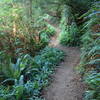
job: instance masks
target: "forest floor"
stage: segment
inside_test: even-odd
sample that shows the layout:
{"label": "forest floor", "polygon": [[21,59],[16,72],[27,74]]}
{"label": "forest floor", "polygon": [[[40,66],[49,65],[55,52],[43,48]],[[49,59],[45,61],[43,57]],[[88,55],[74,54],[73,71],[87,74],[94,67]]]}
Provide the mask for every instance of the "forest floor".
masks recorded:
{"label": "forest floor", "polygon": [[79,64],[80,60],[80,49],[77,47],[68,47],[60,45],[60,44],[57,38],[60,32],[60,29],[58,28],[56,28],[56,32],[57,32],[56,36],[52,37],[51,41],[50,42],[50,46],[52,46],[60,49],[64,51],[66,55],[65,60],[64,58],[64,62],[61,63],[56,70],[54,75],[51,77],[53,77],[53,81],[49,84],[51,85],[47,87],[44,91],[44,96],[46,100],[82,100],[82,97],[84,92],[85,86],[83,82],[82,83],[80,75],[77,74],[75,70],[76,66]]}

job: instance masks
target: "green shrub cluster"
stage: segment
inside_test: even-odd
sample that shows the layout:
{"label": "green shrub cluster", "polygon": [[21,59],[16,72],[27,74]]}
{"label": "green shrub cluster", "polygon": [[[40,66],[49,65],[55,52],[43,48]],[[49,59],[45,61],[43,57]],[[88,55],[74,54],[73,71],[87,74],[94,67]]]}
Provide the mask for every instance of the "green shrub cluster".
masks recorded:
{"label": "green shrub cluster", "polygon": [[79,45],[79,41],[80,41],[79,37],[79,33],[78,28],[76,24],[77,23],[72,23],[72,24],[68,26],[64,26],[66,27],[65,31],[64,28],[60,34],[60,35],[59,39],[61,44],[71,46],[75,46]]}
{"label": "green shrub cluster", "polygon": [[[3,12],[1,13],[0,14],[0,46],[0,51],[4,51],[7,53],[5,54],[10,54],[13,58],[13,56],[17,57],[18,56],[22,53],[23,54],[29,54],[33,56],[41,49],[42,49],[48,44],[50,36],[54,34],[55,32],[54,28],[46,23],[43,18],[43,14],[42,16],[37,16],[35,19],[32,13],[32,18],[28,17],[27,16],[25,8],[22,3],[18,1],[18,2],[11,0],[3,0],[5,1],[0,1],[0,12]],[[41,34],[41,31],[43,31],[43,34]],[[46,29],[43,28],[47,27],[46,28]],[[34,19],[34,23],[33,21]]]}
{"label": "green shrub cluster", "polygon": [[81,64],[84,75],[84,79],[88,86],[88,89],[85,94],[84,100],[100,100],[100,31],[98,26],[100,21],[99,15],[98,12],[100,8],[100,6],[98,6],[100,3],[100,2],[95,2],[97,3],[94,3],[92,8],[84,15],[87,20],[87,21],[84,25],[84,29],[86,33],[82,36],[82,39],[83,45],[81,59]]}
{"label": "green shrub cluster", "polygon": [[56,32],[54,27],[52,25],[48,24],[47,25],[47,29],[45,30],[49,36],[54,36]]}
{"label": "green shrub cluster", "polygon": [[5,57],[3,53],[0,54],[0,100],[34,100],[44,100],[41,97],[41,90],[45,87],[47,86],[49,79],[49,75],[52,74],[56,66],[56,64],[57,66],[62,59],[63,61],[64,55],[63,51],[61,51],[55,48],[53,48],[47,47],[43,49],[38,55],[33,58],[31,56],[27,55],[21,56],[23,57],[18,58],[16,63],[12,63],[10,57],[5,55]]}
{"label": "green shrub cluster", "polygon": [[61,22],[60,26],[61,28],[61,32],[59,36],[60,43],[64,45],[74,46],[78,45],[80,40],[79,39],[80,33],[79,35],[79,30],[75,21],[74,16],[73,16],[71,7],[70,7],[66,5],[63,7]]}
{"label": "green shrub cluster", "polygon": [[86,91],[85,95],[84,100],[100,100],[100,72],[98,73],[95,71],[91,71],[91,73],[90,71],[86,77],[85,76],[85,81],[89,86],[89,90]]}
{"label": "green shrub cluster", "polygon": [[41,42],[40,47],[42,48],[46,46],[46,44],[47,46],[49,42],[51,37],[55,35],[56,31],[55,33],[55,28],[49,24],[46,24],[46,28],[44,29],[39,33],[40,37],[40,44]]}

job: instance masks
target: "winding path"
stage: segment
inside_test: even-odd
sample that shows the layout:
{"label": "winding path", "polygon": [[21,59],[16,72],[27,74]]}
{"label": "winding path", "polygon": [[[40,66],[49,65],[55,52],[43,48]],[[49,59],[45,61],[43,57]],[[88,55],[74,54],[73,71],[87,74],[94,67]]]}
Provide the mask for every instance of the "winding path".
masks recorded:
{"label": "winding path", "polygon": [[[56,36],[52,38],[50,42],[50,46],[52,46],[58,48],[62,50],[66,53],[66,58],[65,56],[64,62],[61,63],[56,70],[54,76],[53,74],[53,78],[54,78],[49,87],[47,87],[47,89],[45,91],[44,96],[46,100],[82,100],[82,95],[84,91],[85,86],[84,85],[81,81],[81,79],[79,75],[77,73],[76,75],[75,68],[79,63],[80,59],[80,49],[77,47],[68,47],[60,45],[58,40],[57,39],[58,36]],[[58,33],[59,35],[60,29],[56,28],[57,35]]]}

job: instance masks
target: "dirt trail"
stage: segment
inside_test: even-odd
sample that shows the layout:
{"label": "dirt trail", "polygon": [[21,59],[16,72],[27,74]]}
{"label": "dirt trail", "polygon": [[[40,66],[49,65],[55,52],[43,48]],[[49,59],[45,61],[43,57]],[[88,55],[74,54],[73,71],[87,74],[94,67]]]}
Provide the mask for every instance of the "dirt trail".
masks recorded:
{"label": "dirt trail", "polygon": [[[74,68],[75,70],[75,65],[76,67],[79,63],[80,57],[80,49],[77,47],[67,47],[60,45],[58,39],[57,41],[57,36],[53,37],[50,43],[50,47],[51,46],[58,48],[62,50],[66,53],[67,56],[65,58],[63,63],[59,65],[54,75],[53,76],[54,80],[53,78],[53,83],[52,81],[50,85],[45,91],[45,92],[44,96],[46,100],[82,100],[82,95],[84,91],[84,85],[81,81],[81,80],[80,76],[76,74]],[[60,29],[56,28],[57,33],[61,32],[60,31]]]}

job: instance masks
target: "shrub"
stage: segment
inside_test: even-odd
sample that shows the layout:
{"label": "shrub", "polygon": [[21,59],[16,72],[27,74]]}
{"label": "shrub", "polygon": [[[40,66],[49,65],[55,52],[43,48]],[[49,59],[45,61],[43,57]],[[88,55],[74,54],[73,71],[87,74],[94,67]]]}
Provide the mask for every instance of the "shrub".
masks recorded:
{"label": "shrub", "polygon": [[55,34],[56,32],[54,27],[52,25],[48,24],[47,25],[46,33],[50,36],[56,35]]}
{"label": "shrub", "polygon": [[[29,16],[28,18],[25,12],[25,9],[21,3],[20,1],[16,2],[12,0],[3,0],[5,1],[0,1],[0,11],[3,13],[0,13],[0,27],[1,25],[0,30],[0,51],[5,51],[7,55],[8,54],[15,57],[19,57],[21,53],[22,54],[29,54],[33,56],[38,52],[41,48],[46,46],[48,41],[46,41],[43,39],[43,34],[42,37],[39,37],[40,30],[44,30],[43,29],[46,25],[42,18],[40,17],[36,19],[38,20],[32,19],[35,17],[30,18]],[[45,34],[44,38],[46,35],[45,33],[44,36]],[[35,20],[35,22],[32,21]],[[45,42],[47,43],[44,43]]]}
{"label": "shrub", "polygon": [[85,94],[84,100],[99,100],[100,98],[100,94],[99,89],[100,91],[100,85],[99,87],[100,83],[100,73],[98,73],[95,71],[90,71],[92,72],[88,72],[90,73],[86,76],[85,81],[89,86],[90,90],[87,90]]}
{"label": "shrub", "polygon": [[82,66],[84,70],[82,70],[86,72],[84,72],[85,78],[86,79],[84,79],[88,86],[88,88],[85,94],[84,100],[99,100],[100,98],[100,85],[99,87],[100,81],[100,35],[98,27],[99,18],[98,9],[100,9],[99,5],[98,7],[99,3],[100,2],[95,2],[97,3],[94,3],[92,8],[85,14],[85,18],[87,18],[87,20],[85,24],[84,23],[84,28],[83,28],[85,32],[85,33],[82,37],[83,46],[82,50],[81,61],[81,66]]}
{"label": "shrub", "polygon": [[[54,48],[47,47],[41,51],[38,55],[33,58],[31,56],[27,55],[22,56],[19,58],[18,58],[16,63],[14,65],[11,61],[11,58],[6,56],[1,58],[0,61],[0,99],[3,100],[9,100],[7,99],[17,100],[21,99],[26,100],[26,99],[33,100],[42,100],[41,95],[40,97],[41,91],[42,89],[48,85],[49,79],[49,75],[52,74],[56,66],[64,57],[64,53],[58,49]],[[5,60],[3,60],[4,57]],[[5,55],[0,55],[3,56]]]}
{"label": "shrub", "polygon": [[79,32],[77,27],[75,23],[71,23],[73,24],[70,26],[64,26],[66,27],[65,31],[64,28],[60,34],[59,39],[61,44],[65,45],[74,46],[79,45],[79,40],[80,42],[79,37]]}
{"label": "shrub", "polygon": [[61,32],[59,36],[60,43],[64,45],[74,45],[72,46],[78,45],[80,40],[79,41],[79,36],[80,36],[78,28],[75,22],[74,16],[73,16],[71,7],[70,7],[66,5],[64,5],[62,13],[61,22],[60,26],[61,28]]}

